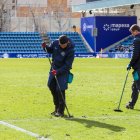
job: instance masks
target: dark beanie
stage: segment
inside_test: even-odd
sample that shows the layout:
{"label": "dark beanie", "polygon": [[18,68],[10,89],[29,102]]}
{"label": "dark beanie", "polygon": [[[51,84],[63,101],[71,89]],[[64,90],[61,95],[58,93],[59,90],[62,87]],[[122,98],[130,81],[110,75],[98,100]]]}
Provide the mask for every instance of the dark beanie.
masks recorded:
{"label": "dark beanie", "polygon": [[67,36],[65,35],[61,35],[59,38],[59,40],[60,44],[64,44],[68,42],[69,40]]}

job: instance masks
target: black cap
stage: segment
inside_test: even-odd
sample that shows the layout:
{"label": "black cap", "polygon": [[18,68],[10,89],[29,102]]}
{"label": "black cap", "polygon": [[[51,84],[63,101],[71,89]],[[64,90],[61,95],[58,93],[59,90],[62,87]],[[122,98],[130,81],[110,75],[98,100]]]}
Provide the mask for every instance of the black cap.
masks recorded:
{"label": "black cap", "polygon": [[65,35],[61,35],[59,38],[60,45],[61,44],[69,43],[68,42],[69,40],[67,36]]}

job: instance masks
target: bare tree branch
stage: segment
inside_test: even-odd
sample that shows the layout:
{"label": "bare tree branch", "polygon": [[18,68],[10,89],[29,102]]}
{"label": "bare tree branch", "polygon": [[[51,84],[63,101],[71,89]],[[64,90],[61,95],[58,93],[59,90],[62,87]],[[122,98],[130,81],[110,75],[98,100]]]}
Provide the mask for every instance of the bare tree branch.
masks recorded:
{"label": "bare tree branch", "polygon": [[33,11],[33,10],[29,4],[29,7],[33,20],[35,28],[35,31],[38,32],[39,31],[38,26],[36,19],[35,14]]}
{"label": "bare tree branch", "polygon": [[70,28],[68,26],[68,22],[70,22],[70,19],[71,11],[68,10],[66,6],[66,1],[64,0],[58,0],[60,1],[56,0],[56,2],[54,3],[49,4],[51,5],[51,9],[48,10],[52,10],[54,18],[57,24],[58,25],[56,25],[59,31],[61,31],[65,29],[65,30],[69,30],[64,28]]}
{"label": "bare tree branch", "polygon": [[5,30],[4,27],[7,21],[8,20],[6,16],[7,16],[8,12],[7,5],[7,0],[0,0],[0,32],[4,31]]}

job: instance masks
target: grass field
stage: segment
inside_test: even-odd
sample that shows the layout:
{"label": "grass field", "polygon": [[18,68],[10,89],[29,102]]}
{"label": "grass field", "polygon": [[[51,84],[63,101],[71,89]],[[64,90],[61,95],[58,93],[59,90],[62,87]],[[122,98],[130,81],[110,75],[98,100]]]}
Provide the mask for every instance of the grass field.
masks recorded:
{"label": "grass field", "polygon": [[[121,93],[126,74],[126,66],[130,60],[126,59],[98,59],[94,58],[84,59],[80,59],[76,58],[73,67],[72,71],[75,75],[73,83],[69,85],[69,89],[66,94],[67,98],[67,103],[70,113],[74,115],[74,118],[70,119],[64,118],[56,118],[51,116],[50,114],[54,109],[52,101],[52,97],[46,85],[48,76],[49,68],[50,67],[47,59],[0,59],[0,120],[32,132],[53,140],[103,140],[139,140],[140,134],[139,127],[140,129],[140,101],[138,101],[135,107],[135,110],[129,110],[125,109],[125,104],[129,101],[131,93],[131,89],[132,77],[130,73],[121,105],[122,113],[113,112],[113,109],[117,107]],[[35,138],[27,134],[0,124],[0,140],[35,140]]]}

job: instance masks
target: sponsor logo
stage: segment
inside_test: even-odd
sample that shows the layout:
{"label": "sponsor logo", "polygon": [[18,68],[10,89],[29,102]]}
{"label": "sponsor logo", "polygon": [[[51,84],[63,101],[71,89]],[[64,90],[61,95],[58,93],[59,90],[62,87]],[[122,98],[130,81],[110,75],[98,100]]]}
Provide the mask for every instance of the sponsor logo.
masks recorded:
{"label": "sponsor logo", "polygon": [[65,52],[61,52],[61,55],[64,56],[65,56]]}
{"label": "sponsor logo", "polygon": [[104,24],[103,28],[105,31],[109,31],[110,29],[110,25],[108,24]]}
{"label": "sponsor logo", "polygon": [[84,23],[83,26],[83,31],[86,31],[86,23]]}
{"label": "sponsor logo", "polygon": [[104,31],[118,31],[122,28],[129,28],[130,26],[130,24],[104,24],[103,27]]}
{"label": "sponsor logo", "polygon": [[83,29],[84,33],[87,29],[93,29],[93,25],[86,25],[86,23],[84,23],[83,25]]}
{"label": "sponsor logo", "polygon": [[9,58],[9,54],[5,53],[3,54],[3,58]]}
{"label": "sponsor logo", "polygon": [[115,57],[116,58],[130,58],[129,55],[129,53],[123,54],[122,53],[118,54],[116,52]]}
{"label": "sponsor logo", "polygon": [[17,54],[17,58],[22,58],[22,54]]}

